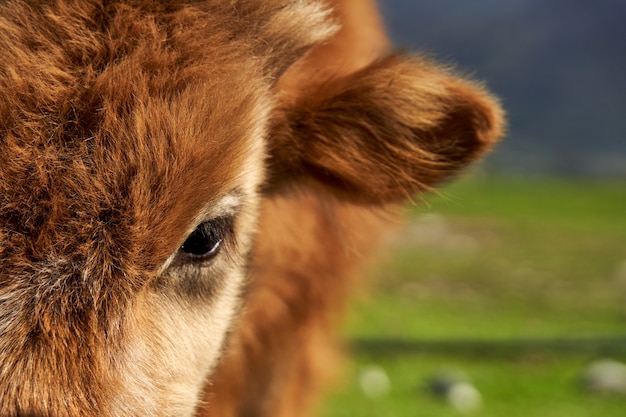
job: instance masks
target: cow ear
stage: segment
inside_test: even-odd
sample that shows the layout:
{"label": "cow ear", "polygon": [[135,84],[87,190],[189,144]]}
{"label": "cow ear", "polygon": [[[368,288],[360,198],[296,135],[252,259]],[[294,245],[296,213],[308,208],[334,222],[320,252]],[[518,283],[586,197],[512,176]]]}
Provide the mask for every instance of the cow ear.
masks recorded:
{"label": "cow ear", "polygon": [[316,183],[330,190],[340,198],[359,203],[375,204],[402,201],[449,178],[492,147],[503,133],[503,115],[498,103],[478,85],[461,79],[421,58],[397,56],[390,56],[342,79],[328,81],[277,112],[270,138],[269,176],[266,191],[272,194],[303,183]]}

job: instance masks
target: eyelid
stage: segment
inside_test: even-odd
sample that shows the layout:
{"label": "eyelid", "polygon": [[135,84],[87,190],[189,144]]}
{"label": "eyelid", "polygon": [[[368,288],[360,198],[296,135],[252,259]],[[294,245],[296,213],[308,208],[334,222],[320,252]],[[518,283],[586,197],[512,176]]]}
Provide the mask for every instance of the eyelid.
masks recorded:
{"label": "eyelid", "polygon": [[195,225],[191,230],[194,230],[200,224],[210,220],[229,216],[234,217],[240,211],[243,201],[242,195],[239,190],[235,190],[225,196],[217,202],[209,205],[202,210],[196,218]]}

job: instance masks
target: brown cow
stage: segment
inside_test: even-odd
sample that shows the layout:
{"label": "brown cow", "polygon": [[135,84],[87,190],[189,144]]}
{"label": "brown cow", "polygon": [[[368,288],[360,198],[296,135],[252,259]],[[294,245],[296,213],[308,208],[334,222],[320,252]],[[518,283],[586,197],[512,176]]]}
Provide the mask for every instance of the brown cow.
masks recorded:
{"label": "brown cow", "polygon": [[389,204],[400,203],[446,179],[494,145],[503,130],[500,108],[480,86],[462,80],[422,58],[392,54],[372,0],[157,0],[13,0],[0,3],[0,416],[83,417],[157,416],[302,416],[321,379],[330,344],[328,334],[346,296],[352,274],[386,227],[390,216],[380,214]]}

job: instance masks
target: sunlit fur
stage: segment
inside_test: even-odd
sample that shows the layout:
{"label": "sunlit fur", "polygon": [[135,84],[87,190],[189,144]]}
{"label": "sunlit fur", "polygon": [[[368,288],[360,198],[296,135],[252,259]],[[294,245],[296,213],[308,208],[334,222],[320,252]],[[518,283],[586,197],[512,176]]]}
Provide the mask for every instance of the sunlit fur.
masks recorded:
{"label": "sunlit fur", "polygon": [[[14,0],[0,5],[0,417],[231,416],[303,417],[322,385],[334,355],[331,335],[360,264],[367,259],[393,221],[389,208],[437,185],[486,152],[503,133],[500,107],[479,85],[464,80],[423,58],[392,53],[373,0],[224,0],[190,1]],[[232,217],[234,223],[217,256],[204,262],[185,261],[178,249],[200,223],[222,216]]]}

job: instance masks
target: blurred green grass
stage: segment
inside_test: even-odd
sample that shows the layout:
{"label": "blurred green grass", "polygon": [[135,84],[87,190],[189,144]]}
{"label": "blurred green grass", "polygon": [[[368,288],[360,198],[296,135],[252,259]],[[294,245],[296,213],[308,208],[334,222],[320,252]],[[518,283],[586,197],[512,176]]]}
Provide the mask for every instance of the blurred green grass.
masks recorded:
{"label": "blurred green grass", "polygon": [[[413,353],[359,349],[348,369],[345,383],[323,408],[325,417],[448,416],[459,415],[450,406],[424,391],[425,381],[439,369],[451,367],[463,370],[482,394],[485,406],[474,415],[487,416],[623,416],[626,409],[626,398],[617,396],[595,396],[580,389],[579,378],[586,364],[606,353],[600,349],[563,352],[551,345],[531,349],[509,350],[507,355],[494,355],[489,352],[489,342],[505,342],[515,347],[516,341],[563,338],[609,338],[626,336],[626,183],[606,181],[473,177],[457,183],[409,210],[409,219],[390,246],[385,261],[371,273],[368,294],[356,301],[345,326],[346,339],[449,341],[454,348],[438,353],[436,349],[415,349]],[[367,398],[358,387],[359,371],[371,364],[382,366],[389,375],[392,391],[377,399]],[[463,350],[463,340],[484,342],[484,354]],[[626,361],[626,346],[619,344],[611,353]]]}

